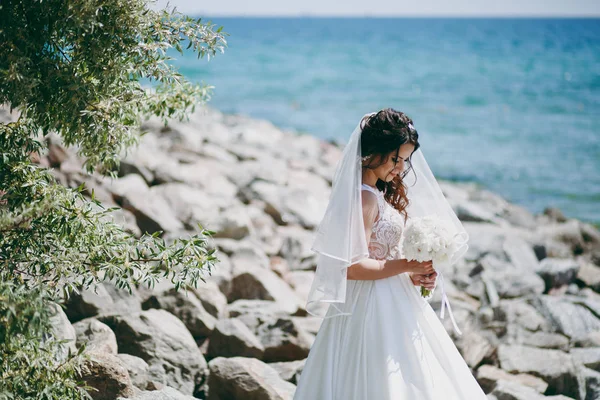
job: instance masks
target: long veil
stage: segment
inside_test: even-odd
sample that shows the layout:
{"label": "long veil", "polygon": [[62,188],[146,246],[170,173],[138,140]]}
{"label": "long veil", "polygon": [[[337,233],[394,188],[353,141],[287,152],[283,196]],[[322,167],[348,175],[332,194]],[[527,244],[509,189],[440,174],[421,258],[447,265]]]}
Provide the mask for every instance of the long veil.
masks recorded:
{"label": "long veil", "polygon": [[[341,310],[340,305],[344,303],[346,296],[347,268],[365,258],[369,257],[368,244],[364,231],[361,195],[362,171],[360,138],[362,131],[361,123],[365,117],[375,114],[370,112],[362,118],[352,133],[340,160],[337,164],[328,205],[324,215],[317,229],[314,241],[311,249],[317,253],[317,266],[314,279],[309,293],[306,309],[310,314],[325,318],[352,314]],[[449,265],[454,264],[467,250],[468,235],[445,197],[425,159],[422,150],[418,149],[410,156],[414,173],[408,174],[405,180],[409,202],[407,213],[410,218],[434,215],[449,222],[455,231],[456,251],[451,258]],[[442,294],[442,307],[440,315],[443,319],[447,307],[455,330],[460,333],[453,316],[443,285],[443,276],[440,272],[439,278]],[[326,315],[322,314],[322,303],[329,304]]]}

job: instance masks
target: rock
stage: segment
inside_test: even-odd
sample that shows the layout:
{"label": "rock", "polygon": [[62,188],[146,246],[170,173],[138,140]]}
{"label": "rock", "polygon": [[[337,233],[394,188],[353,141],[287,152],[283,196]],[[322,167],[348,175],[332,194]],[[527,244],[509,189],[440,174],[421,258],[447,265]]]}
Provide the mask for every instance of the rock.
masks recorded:
{"label": "rock", "polygon": [[189,186],[184,183],[168,183],[154,186],[149,189],[151,195],[159,197],[163,199],[176,217],[185,226],[196,229],[199,222],[204,226],[207,219],[212,216],[220,214],[222,209],[221,206],[227,207],[235,203],[231,201],[222,204],[216,199],[211,197],[205,190]]}
{"label": "rock", "polygon": [[68,341],[60,345],[60,350],[55,355],[56,361],[60,363],[67,359],[70,353],[75,354],[77,350],[76,343],[77,338],[75,329],[71,324],[67,316],[60,305],[53,302],[48,303],[50,310],[50,321],[51,329],[45,337],[51,337],[55,340],[66,340]]}
{"label": "rock", "polygon": [[141,311],[141,299],[133,286],[131,295],[126,289],[117,289],[113,283],[108,281],[97,284],[95,288],[93,286],[85,290],[80,290],[79,294],[73,293],[70,298],[66,301],[66,312],[70,320],[74,322],[90,317],[101,315],[117,314],[122,313],[129,313]]}
{"label": "rock", "polygon": [[292,317],[295,323],[308,333],[315,335],[317,334],[323,321],[323,319],[319,317],[311,316],[305,317]]}
{"label": "rock", "polygon": [[108,311],[114,303],[110,295],[102,283],[98,283],[95,287],[93,286],[88,289],[82,290],[78,293],[73,292],[66,302],[66,313],[71,321],[75,322],[85,318],[97,315],[104,311]]}
{"label": "rock", "polygon": [[498,223],[499,219],[491,212],[483,206],[479,204],[473,202],[467,201],[463,201],[463,202],[452,204],[452,206],[459,220],[464,221],[475,222]]}
{"label": "rock", "polygon": [[309,294],[312,283],[314,279],[315,273],[312,271],[302,271],[291,271],[287,276],[286,280],[295,291],[299,295],[301,299],[307,299]]}
{"label": "rock", "polygon": [[566,285],[574,281],[580,268],[579,264],[575,260],[571,259],[546,258],[541,261],[536,271],[539,276],[543,278],[546,286],[546,291],[551,290],[549,289]]}
{"label": "rock", "polygon": [[303,303],[290,286],[269,269],[265,269],[254,267],[234,274],[231,291],[228,296],[228,301],[232,302],[239,299],[249,299],[272,300],[280,304],[281,307],[289,313],[293,314],[303,307]]}
{"label": "rock", "polygon": [[77,337],[77,348],[81,347],[85,342],[86,346],[86,351],[94,351],[99,353],[112,354],[116,355],[118,352],[117,342],[114,332],[105,324],[94,318],[88,318],[73,324]]}
{"label": "rock", "polygon": [[275,184],[263,181],[255,181],[247,187],[245,198],[257,198],[263,201],[266,206],[265,211],[280,225],[297,223],[308,229],[314,228],[319,224],[327,206],[330,190],[329,184],[323,178],[305,171],[297,171],[290,175],[290,185],[282,187]]}
{"label": "rock", "polygon": [[256,268],[260,270],[269,270],[270,261],[266,254],[262,250],[250,243],[244,243],[243,247],[241,246],[234,250],[235,251],[231,256],[230,260],[232,265],[232,271],[233,275]]}
{"label": "rock", "polygon": [[153,295],[147,300],[142,305],[144,309],[156,308],[166,310],[181,320],[185,325],[194,338],[202,338],[210,336],[217,322],[216,318],[205,310],[202,304],[193,291],[176,290],[175,288],[170,288],[169,290]]}
{"label": "rock", "polygon": [[149,374],[149,367],[147,363],[142,359],[136,356],[131,355],[122,353],[117,355],[124,367],[126,368],[132,383],[136,387],[143,390],[146,389],[148,383],[150,379]]}
{"label": "rock", "polygon": [[235,318],[219,320],[210,338],[207,355],[210,359],[218,357],[234,357],[236,356],[262,359],[264,352],[264,348],[260,341],[248,327],[242,322]]}
{"label": "rock", "polygon": [[265,349],[264,357],[263,358],[265,362],[292,361],[306,358],[314,340],[313,336],[306,332],[290,318],[282,317],[273,322],[267,321],[258,327],[258,336]]}
{"label": "rock", "polygon": [[539,263],[532,246],[531,246],[522,239],[514,235],[509,235],[503,243],[503,249],[509,260],[518,270],[523,272],[528,271],[536,271]]}
{"label": "rock", "polygon": [[600,347],[600,331],[595,331],[591,332],[585,333],[579,336],[572,337],[573,346],[576,347],[584,347],[582,348],[591,347]]}
{"label": "rock", "polygon": [[[550,397],[543,396],[531,388],[513,381],[499,380],[491,394],[496,397],[497,400],[543,400],[555,398],[554,396]],[[568,398],[561,396],[566,400],[568,400]]]}
{"label": "rock", "polygon": [[116,355],[91,351],[87,354],[90,358],[84,361],[81,367],[81,372],[80,377],[87,385],[97,389],[88,391],[94,400],[111,400],[120,396],[128,398],[132,396],[134,392],[132,383],[126,368],[123,365],[121,361]]}
{"label": "rock", "polygon": [[534,307],[551,322],[554,330],[570,337],[579,337],[588,333],[600,330],[600,320],[587,308],[579,304],[575,304],[567,299],[554,297],[555,296],[542,295],[535,299],[533,303]]}
{"label": "rock", "polygon": [[281,249],[279,254],[286,260],[290,270],[305,270],[310,269],[314,270],[316,267],[316,253],[311,250],[312,243],[314,239],[314,233],[297,226],[282,226],[277,229],[277,233],[282,239]]}
{"label": "rock", "polygon": [[275,369],[260,361],[252,358],[237,357],[227,358],[219,357],[209,362],[210,374],[208,383],[209,387],[208,400],[219,400],[223,399],[234,400],[292,400],[295,390],[295,386],[281,378]]}
{"label": "rock", "polygon": [[595,291],[600,293],[600,267],[597,266],[589,262],[581,262],[581,266],[577,273],[577,279],[585,285],[591,288]]}
{"label": "rock", "polygon": [[251,222],[251,237],[256,239],[260,246],[266,254],[271,256],[279,253],[283,240],[277,233],[277,225],[271,216],[264,211],[265,207],[264,203],[257,200],[252,200],[246,207],[246,212]]}
{"label": "rock", "polygon": [[586,400],[595,400],[600,399],[600,373],[596,371],[586,368],[582,368],[578,376],[580,384],[581,389],[579,398]]}
{"label": "rock", "polygon": [[490,357],[495,349],[488,339],[478,332],[474,330],[470,330],[460,337],[456,344],[457,347],[470,368],[475,369],[486,357]]}
{"label": "rock", "polygon": [[142,232],[153,233],[159,231],[175,231],[182,230],[183,226],[163,198],[158,196],[152,196],[148,187],[141,176],[137,175],[128,175],[124,177],[113,181],[108,188],[113,194],[114,199],[120,206],[134,214]]}
{"label": "rock", "polygon": [[515,269],[507,269],[503,271],[498,271],[491,274],[486,274],[486,276],[493,284],[500,298],[515,298],[530,295],[543,294],[545,287],[544,281],[534,273],[530,272],[522,271]]}
{"label": "rock", "polygon": [[220,291],[219,287],[215,282],[207,281],[207,282],[199,284],[199,287],[191,289],[207,312],[217,319],[227,318],[229,316],[227,308],[227,297]]}
{"label": "rock", "polygon": [[115,332],[120,352],[137,356],[145,360],[149,366],[149,373],[151,378],[175,388],[185,394],[193,394],[195,387],[201,385],[206,377],[207,365],[192,336],[181,321],[165,310],[152,309],[129,315],[118,315],[102,317],[101,321],[107,324]]}
{"label": "rock", "polygon": [[552,241],[564,243],[568,246],[572,254],[581,254],[585,247],[585,242],[581,230],[580,223],[576,220],[570,220],[564,223],[559,223],[539,226],[536,231],[536,235],[543,241]]}
{"label": "rock", "polygon": [[196,398],[191,396],[186,395],[171,387],[167,386],[163,386],[163,387],[157,390],[145,391],[141,391],[137,392],[133,397],[125,398],[119,398],[116,400],[196,400]]}
{"label": "rock", "polygon": [[280,304],[274,301],[262,300],[253,300],[241,299],[235,301],[228,306],[229,313],[231,317],[236,317],[252,330],[256,334],[258,334],[258,327],[262,324],[268,321],[274,322],[279,317],[285,317],[289,316],[289,312],[283,308]]}
{"label": "rock", "polygon": [[534,347],[552,349],[558,349],[568,351],[569,347],[569,338],[566,337],[560,334],[539,331],[533,333],[525,331],[521,338],[520,343],[526,345]]}
{"label": "rock", "polygon": [[570,353],[573,359],[576,364],[580,364],[595,371],[600,372],[600,346],[595,348],[573,348]]}
{"label": "rock", "polygon": [[119,164],[118,177],[123,177],[130,174],[136,174],[142,177],[145,181],[147,185],[151,185],[154,180],[154,176],[153,176],[152,172],[143,166],[139,166],[130,162],[126,160],[122,160]]}
{"label": "rock", "polygon": [[469,247],[464,257],[468,260],[476,261],[486,254],[492,254],[501,259],[504,258],[504,252],[502,248],[506,234],[506,230],[494,224],[483,223],[465,222],[463,225],[469,235]]}
{"label": "rock", "polygon": [[562,393],[571,396],[577,396],[578,390],[578,386],[576,375],[575,366],[570,355],[558,350],[541,349],[519,345],[499,345],[497,354],[499,362],[502,369],[511,373],[527,373],[541,378],[549,384],[549,391],[554,394]]}
{"label": "rock", "polygon": [[546,217],[547,215],[551,221],[562,223],[566,222],[567,220],[561,210],[557,208],[550,207],[545,209],[544,209],[543,213]]}
{"label": "rock", "polygon": [[499,368],[491,365],[483,365],[477,369],[477,379],[483,390],[487,393],[492,391],[496,385],[496,382],[500,380],[515,382],[533,389],[538,393],[544,393],[549,385],[545,381],[532,375],[526,374],[510,374]]}
{"label": "rock", "polygon": [[304,367],[306,362],[306,358],[302,360],[293,361],[285,362],[279,362],[269,363],[268,365],[275,369],[278,373],[282,379],[296,385]]}

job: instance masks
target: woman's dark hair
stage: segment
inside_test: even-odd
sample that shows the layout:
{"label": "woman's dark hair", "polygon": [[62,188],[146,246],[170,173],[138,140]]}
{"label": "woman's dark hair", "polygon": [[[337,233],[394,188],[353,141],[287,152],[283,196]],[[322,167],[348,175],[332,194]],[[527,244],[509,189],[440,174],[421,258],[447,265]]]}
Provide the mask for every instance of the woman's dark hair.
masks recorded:
{"label": "woman's dark hair", "polygon": [[[415,152],[420,146],[418,139],[418,132],[414,129],[411,118],[402,112],[387,108],[365,118],[361,122],[362,129],[361,136],[361,151],[362,157],[371,156],[368,165],[362,167],[374,169],[387,162],[386,156],[395,150],[397,156],[401,145],[409,143],[414,145]],[[409,203],[406,186],[404,182],[404,178],[412,168],[410,157],[404,171],[388,182],[378,179],[376,184],[377,188],[385,193],[385,199],[406,218],[406,209]],[[373,164],[376,159],[381,161],[377,164]]]}

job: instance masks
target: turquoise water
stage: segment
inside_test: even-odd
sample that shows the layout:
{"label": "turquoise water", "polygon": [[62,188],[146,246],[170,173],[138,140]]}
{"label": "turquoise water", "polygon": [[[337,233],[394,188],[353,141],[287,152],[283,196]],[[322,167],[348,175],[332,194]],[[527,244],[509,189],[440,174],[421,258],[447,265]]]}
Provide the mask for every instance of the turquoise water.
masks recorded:
{"label": "turquoise water", "polygon": [[207,62],[191,56],[176,60],[182,73],[192,80],[204,81],[216,87],[211,104],[225,112],[240,113],[269,120],[281,127],[346,141],[362,114],[385,107],[392,107],[411,116],[420,135],[423,150],[436,176],[446,179],[477,182],[534,212],[540,212],[547,206],[559,207],[567,215],[598,223],[600,219],[600,19],[416,19],[326,18],[213,18],[230,36],[228,50]]}

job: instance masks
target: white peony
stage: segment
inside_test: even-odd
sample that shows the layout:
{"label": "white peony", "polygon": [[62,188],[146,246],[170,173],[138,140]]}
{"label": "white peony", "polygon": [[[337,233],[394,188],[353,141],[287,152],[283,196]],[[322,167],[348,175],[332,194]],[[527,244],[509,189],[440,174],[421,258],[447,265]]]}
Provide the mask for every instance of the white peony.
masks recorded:
{"label": "white peony", "polygon": [[[409,219],[402,236],[401,241],[402,250],[406,259],[422,262],[432,260],[434,267],[448,263],[457,249],[452,227],[447,221],[441,219],[433,215],[420,218],[413,218]],[[429,291],[422,287],[420,293],[426,297]]]}

